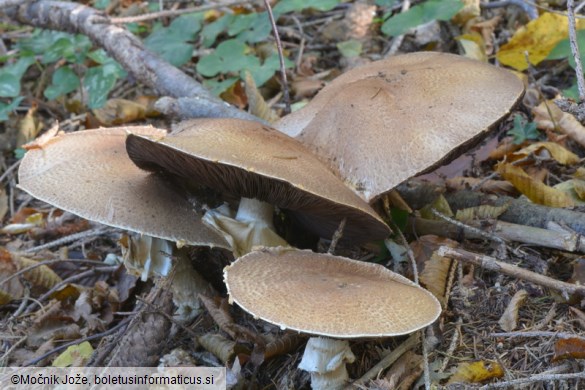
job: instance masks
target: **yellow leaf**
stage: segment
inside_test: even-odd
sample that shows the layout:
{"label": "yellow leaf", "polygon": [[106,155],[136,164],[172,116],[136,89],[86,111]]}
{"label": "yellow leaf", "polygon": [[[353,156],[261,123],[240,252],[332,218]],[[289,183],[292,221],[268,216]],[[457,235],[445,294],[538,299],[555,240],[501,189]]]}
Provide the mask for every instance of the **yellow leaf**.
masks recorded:
{"label": "yellow leaf", "polygon": [[482,220],[489,219],[496,219],[508,209],[509,205],[507,202],[505,205],[499,206],[484,205],[457,210],[455,217],[455,219],[462,222],[466,222],[478,219]]}
{"label": "yellow leaf", "polygon": [[461,0],[464,6],[452,19],[453,22],[457,24],[462,25],[471,19],[480,15],[480,0]]}
{"label": "yellow leaf", "polygon": [[546,149],[550,153],[551,157],[561,164],[566,165],[572,165],[577,163],[581,160],[577,155],[571,152],[562,146],[556,143],[550,142],[539,142],[530,145],[512,154],[518,156],[523,157],[527,156],[532,153],[536,153],[541,151],[542,149]]}
{"label": "yellow leaf", "polygon": [[17,147],[20,147],[34,139],[38,134],[42,126],[35,114],[37,110],[37,105],[33,104],[23,119],[19,123],[19,130],[17,136]]}
{"label": "yellow leaf", "polygon": [[535,203],[552,207],[566,207],[573,206],[574,203],[569,196],[562,192],[535,180],[527,174],[520,168],[511,164],[503,163],[498,163],[495,170],[505,179],[513,184],[515,188]]}
{"label": "yellow leaf", "polygon": [[429,204],[420,209],[420,214],[422,218],[433,220],[440,220],[440,217],[436,216],[431,210],[432,207],[444,215],[451,218],[454,214],[451,209],[445,197],[441,194],[432,204]]}
{"label": "yellow leaf", "polygon": [[[560,41],[568,37],[568,20],[566,16],[550,13],[542,13],[539,18],[531,21],[526,25],[517,30],[508,43],[502,46],[497,55],[498,60],[503,64],[522,71],[528,68],[524,52],[528,52],[528,56],[531,63],[536,65],[546,58],[549,53],[556,45]],[[585,28],[585,20],[577,20],[577,28],[581,29]]]}
{"label": "yellow leaf", "polygon": [[564,193],[571,198],[575,206],[585,206],[585,199],[581,198],[578,192],[582,188],[579,188],[581,180],[577,179],[571,179],[563,182],[559,183],[554,186],[555,189]]}
{"label": "yellow leaf", "polygon": [[494,378],[501,378],[504,374],[502,367],[499,363],[490,361],[479,361],[475,362],[465,362],[459,364],[454,374],[452,375],[447,384],[458,383],[479,383]]}
{"label": "yellow leaf", "polygon": [[518,313],[521,306],[529,294],[524,290],[518,290],[512,298],[498,322],[500,326],[504,331],[509,332],[516,329],[518,321]]}
{"label": "yellow leaf", "polygon": [[585,200],[585,181],[583,180],[575,180],[577,179],[573,180],[574,188],[575,191],[580,200]]}
{"label": "yellow leaf", "polygon": [[87,362],[93,354],[94,350],[89,342],[86,341],[79,344],[75,345],[69,347],[54,360],[52,364],[53,367],[67,367],[71,366],[78,367],[83,367]]}
{"label": "yellow leaf", "polygon": [[548,100],[533,108],[532,112],[534,116],[534,121],[536,122],[539,129],[553,131],[559,131],[566,134],[582,146],[585,146],[585,127],[572,115],[561,110],[552,100]]}
{"label": "yellow leaf", "polygon": [[272,108],[268,105],[258,89],[250,72],[246,70],[244,74],[245,80],[245,91],[248,101],[249,111],[254,115],[271,123],[278,121],[279,117]]}
{"label": "yellow leaf", "polygon": [[472,33],[459,36],[455,38],[460,44],[463,49],[465,57],[473,59],[484,62],[487,62],[488,59],[486,54],[485,45],[483,38],[480,34],[476,33]]}
{"label": "yellow leaf", "polygon": [[102,108],[94,109],[93,113],[98,120],[102,125],[109,126],[122,124],[144,119],[146,116],[146,106],[126,99],[113,98],[108,100]]}
{"label": "yellow leaf", "polygon": [[[46,289],[50,289],[63,280],[51,269],[45,265],[40,265],[24,273],[24,278],[35,286],[39,286]],[[21,256],[13,256],[13,260],[20,270],[28,267],[38,265],[37,261]]]}

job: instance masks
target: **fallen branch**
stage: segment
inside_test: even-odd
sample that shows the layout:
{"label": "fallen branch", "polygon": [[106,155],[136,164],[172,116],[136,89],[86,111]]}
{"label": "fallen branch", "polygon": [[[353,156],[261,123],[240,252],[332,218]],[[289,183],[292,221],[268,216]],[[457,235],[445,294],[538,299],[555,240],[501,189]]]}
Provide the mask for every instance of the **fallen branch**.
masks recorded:
{"label": "fallen branch", "polygon": [[[111,24],[109,18],[92,8],[74,2],[46,1],[35,1],[5,9],[6,15],[21,23],[37,27],[67,32],[84,34],[96,44],[104,49],[115,59],[135,78],[146,85],[156,90],[159,95],[178,98],[185,97],[197,98],[196,104],[190,107],[189,117],[233,117],[254,120],[255,117],[229,105],[213,95],[208,90],[195,80],[161,58],[147,50],[135,36],[123,27]],[[200,105],[203,111],[197,110]]]}
{"label": "fallen branch", "polygon": [[456,249],[445,246],[440,246],[436,252],[440,256],[446,257],[471,263],[486,269],[498,272],[520,279],[524,280],[549,288],[559,291],[564,295],[578,293],[585,294],[585,286],[559,281],[549,277],[497,260],[492,257],[484,255],[480,255],[460,249]]}

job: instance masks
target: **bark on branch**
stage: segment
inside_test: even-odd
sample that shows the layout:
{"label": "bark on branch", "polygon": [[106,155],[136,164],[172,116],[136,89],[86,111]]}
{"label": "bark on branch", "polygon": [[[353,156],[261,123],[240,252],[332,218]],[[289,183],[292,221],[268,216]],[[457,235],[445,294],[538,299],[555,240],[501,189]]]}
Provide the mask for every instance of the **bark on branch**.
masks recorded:
{"label": "bark on branch", "polygon": [[[4,9],[7,15],[20,23],[42,28],[83,34],[90,38],[95,44],[103,48],[115,59],[136,79],[155,90],[160,96],[169,96],[175,98],[197,98],[191,101],[187,116],[180,112],[175,112],[181,117],[233,117],[254,120],[258,118],[229,105],[211,94],[206,88],[180,70],[146,49],[136,37],[123,27],[111,24],[108,17],[94,9],[77,3],[56,1],[25,2],[24,4]],[[176,105],[180,108],[186,105]],[[199,107],[204,108],[200,113]]]}

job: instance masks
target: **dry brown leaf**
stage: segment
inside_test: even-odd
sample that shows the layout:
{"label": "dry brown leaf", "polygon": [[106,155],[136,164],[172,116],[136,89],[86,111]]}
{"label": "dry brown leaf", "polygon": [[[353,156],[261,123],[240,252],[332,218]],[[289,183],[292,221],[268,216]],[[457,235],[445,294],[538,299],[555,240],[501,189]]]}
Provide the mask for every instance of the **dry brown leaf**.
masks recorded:
{"label": "dry brown leaf", "polygon": [[214,355],[221,361],[226,364],[232,360],[236,353],[244,352],[243,348],[233,341],[229,340],[222,336],[218,334],[208,333],[198,337],[198,341],[201,346],[205,349],[210,352]]}
{"label": "dry brown leaf", "polygon": [[495,170],[505,179],[512,183],[516,189],[526,196],[535,203],[551,207],[569,207],[575,205],[569,196],[564,193],[535,180],[520,168],[511,164],[503,163],[498,163]]}
{"label": "dry brown leaf", "polygon": [[62,279],[51,269],[45,265],[35,266],[40,262],[19,255],[13,256],[13,259],[19,270],[29,267],[34,266],[36,267],[24,273],[24,278],[35,286],[41,287],[47,290],[62,282]]}
{"label": "dry brown leaf", "polygon": [[499,15],[488,20],[479,22],[480,23],[474,23],[474,19],[470,20],[466,25],[465,30],[473,31],[478,32],[482,35],[484,43],[485,54],[489,55],[493,54],[494,48],[494,32],[496,28],[499,24],[503,16]]}
{"label": "dry brown leaf", "polygon": [[578,167],[576,171],[573,173],[573,177],[576,179],[578,179],[585,180],[585,167]]}
{"label": "dry brown leaf", "polygon": [[574,179],[573,182],[573,187],[577,195],[581,200],[585,200],[585,182],[584,180],[580,180]]}
{"label": "dry brown leaf", "polygon": [[[13,262],[12,255],[9,251],[5,249],[0,247],[0,280],[3,280],[11,276],[18,271],[16,264]],[[10,295],[13,299],[17,299],[23,296],[24,288],[17,276],[0,285],[0,288],[6,296],[6,300]]]}
{"label": "dry brown leaf", "polygon": [[563,112],[551,99],[543,102],[532,110],[533,115],[539,129],[550,131],[559,131],[564,134],[566,134],[579,144],[585,147],[585,127],[571,114]]}
{"label": "dry brown leaf", "polygon": [[524,290],[520,290],[515,293],[498,322],[500,326],[504,331],[509,332],[513,331],[517,327],[518,317],[518,312],[521,306],[529,294]]}
{"label": "dry brown leaf", "polygon": [[279,120],[279,117],[272,108],[268,105],[258,89],[250,72],[245,70],[245,93],[247,97],[249,112],[254,115],[270,123],[274,123]]}
{"label": "dry brown leaf", "polygon": [[59,135],[64,133],[59,130],[59,124],[55,123],[52,127],[43,134],[34,140],[21,146],[24,150],[38,149],[43,149],[44,146],[53,141],[56,140]]}
{"label": "dry brown leaf", "polygon": [[8,211],[8,198],[5,191],[4,187],[0,187],[0,224],[1,224]]}
{"label": "dry brown leaf", "polygon": [[452,19],[453,22],[457,24],[462,25],[474,18],[480,15],[480,0],[461,0],[464,6]]}
{"label": "dry brown leaf", "polygon": [[504,374],[502,366],[499,363],[491,361],[479,361],[475,362],[464,362],[459,364],[454,374],[450,378],[447,384],[458,383],[479,383],[494,378],[501,378]]}
{"label": "dry brown leaf", "polygon": [[531,154],[536,154],[541,157],[545,157],[542,154],[543,149],[547,151],[551,157],[561,164],[566,165],[571,165],[576,164],[581,160],[578,156],[560,145],[552,142],[537,142],[525,147],[518,151],[512,154],[521,158],[523,158]]}
{"label": "dry brown leaf", "polygon": [[105,126],[110,126],[123,124],[139,120],[146,118],[146,106],[129,100],[117,98],[113,98],[106,101],[103,107],[98,109],[93,109],[93,114],[100,123]]}
{"label": "dry brown leaf", "polygon": [[514,144],[512,137],[504,137],[500,142],[497,148],[493,150],[489,153],[489,158],[495,160],[502,160],[510,154],[519,149],[524,145],[522,144]]}
{"label": "dry brown leaf", "polygon": [[0,289],[0,305],[3,305],[8,303],[12,300],[14,299],[11,295],[2,289]]}
{"label": "dry brown leaf", "polygon": [[33,103],[25,116],[19,123],[19,127],[17,137],[17,147],[21,147],[35,138],[38,134],[42,127],[42,125],[36,117],[35,115],[37,110],[37,104]]}
{"label": "dry brown leaf", "polygon": [[422,364],[423,360],[423,357],[411,351],[407,351],[393,364],[386,374],[385,377],[387,381],[389,389],[410,389],[423,370]]}
{"label": "dry brown leaf", "polygon": [[482,205],[480,206],[457,210],[455,217],[456,220],[464,222],[480,219],[480,220],[491,219],[496,219],[508,209],[509,204],[505,204],[501,206]]}
{"label": "dry brown leaf", "polygon": [[502,180],[486,180],[478,178],[464,177],[454,177],[456,178],[447,179],[445,183],[448,189],[454,191],[467,190],[480,184],[479,190],[486,193],[501,195],[509,195],[517,192],[514,186],[509,182]]}
{"label": "dry brown leaf", "polygon": [[451,259],[439,256],[435,252],[442,244],[451,247],[457,247],[457,242],[449,239],[431,235],[421,236],[417,241],[410,244],[416,261],[419,272],[419,281],[444,305],[446,302],[447,287],[452,261]]}
{"label": "dry brown leaf", "polygon": [[585,340],[581,338],[575,338],[560,339],[555,343],[554,348],[554,355],[551,362],[556,362],[560,360],[569,359],[585,359]]}
{"label": "dry brown leaf", "polygon": [[293,351],[307,338],[297,333],[286,333],[277,339],[267,344],[265,349],[264,356],[264,360],[269,359],[273,357],[282,355]]}
{"label": "dry brown leaf", "polygon": [[478,33],[474,33],[464,34],[459,36],[455,38],[459,43],[463,49],[465,57],[466,57],[483,62],[487,62],[488,58],[486,54],[486,50],[484,41],[483,36]]}

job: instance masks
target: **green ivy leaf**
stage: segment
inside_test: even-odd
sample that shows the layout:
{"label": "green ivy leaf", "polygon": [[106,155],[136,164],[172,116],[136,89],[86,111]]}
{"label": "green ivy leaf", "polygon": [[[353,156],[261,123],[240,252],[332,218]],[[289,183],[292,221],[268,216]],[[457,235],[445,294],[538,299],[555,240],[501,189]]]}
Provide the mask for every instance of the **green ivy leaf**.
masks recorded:
{"label": "green ivy leaf", "polygon": [[[24,97],[20,96],[12,100],[12,102],[8,103],[0,102],[0,121],[3,121],[8,120],[8,115],[16,109],[24,98]],[[1,80],[0,83],[1,85]]]}
{"label": "green ivy leaf", "polygon": [[[276,71],[280,69],[280,65],[279,58],[277,53],[273,53],[272,55],[265,60],[263,64],[257,67],[253,68],[245,68],[241,71],[249,70],[255,82],[258,87],[262,86],[265,83],[273,76]],[[293,66],[293,62],[286,58],[285,59],[285,68],[289,68]],[[244,79],[244,75],[242,73],[241,78]]]}
{"label": "green ivy leaf", "polygon": [[238,78],[232,78],[228,78],[224,80],[218,81],[220,80],[210,79],[204,80],[203,84],[215,95],[218,96],[225,91],[230,88],[233,84],[239,80]]}
{"label": "green ivy leaf", "polygon": [[292,12],[298,12],[310,8],[320,11],[328,11],[332,9],[337,6],[341,2],[338,0],[322,0],[318,1],[306,0],[280,0],[273,9],[274,16]]}
{"label": "green ivy leaf", "polygon": [[175,66],[181,66],[190,61],[193,50],[193,45],[187,42],[194,39],[197,32],[201,29],[202,13],[194,13],[181,16],[175,20],[166,28],[159,25],[157,29],[146,38],[144,42],[147,48],[155,52]]}
{"label": "green ivy leaf", "polygon": [[91,109],[99,108],[103,106],[107,100],[109,93],[114,86],[119,77],[123,77],[127,74],[115,60],[108,58],[108,60],[101,65],[88,69],[83,79],[84,87],[88,95],[88,107]]}
{"label": "green ivy leaf", "polygon": [[63,66],[56,70],[53,74],[52,79],[52,83],[44,91],[44,95],[47,99],[52,100],[60,96],[62,96],[75,90],[79,87],[80,83],[79,77],[75,73],[69,66]]}
{"label": "green ivy leaf", "polygon": [[[570,66],[574,69],[576,65],[570,46],[569,38],[559,41],[556,46],[551,50],[546,58],[547,60],[551,60],[568,59]],[[585,30],[577,30],[577,44],[579,45],[581,62],[585,62]]]}
{"label": "green ivy leaf", "polygon": [[207,25],[202,29],[201,34],[203,41],[203,46],[207,47],[211,47],[215,43],[217,36],[226,30],[234,21],[235,15],[231,14],[226,14],[215,21]]}
{"label": "green ivy leaf", "polygon": [[20,93],[20,82],[23,75],[31,64],[35,62],[35,58],[31,56],[22,57],[13,64],[4,66],[5,67],[0,68],[0,97],[17,97]]}
{"label": "green ivy leaf", "polygon": [[35,29],[30,37],[19,41],[16,45],[22,52],[31,55],[33,54],[40,55],[44,54],[48,48],[55,44],[60,39],[70,37],[71,35],[67,33],[48,30]]}
{"label": "green ivy leaf", "polygon": [[72,36],[74,35],[67,34],[67,35],[56,40],[43,54],[42,63],[46,64],[55,62],[64,59],[72,63],[80,63],[84,61],[87,53],[91,47],[91,42],[87,37],[80,35]]}
{"label": "green ivy leaf", "polygon": [[342,56],[348,58],[352,57],[356,57],[360,55],[362,51],[362,43],[356,40],[350,40],[348,41],[340,42],[336,44],[336,45]]}
{"label": "green ivy leaf", "polygon": [[213,77],[220,73],[238,72],[243,69],[253,69],[260,66],[260,60],[256,57],[252,55],[246,55],[248,48],[244,43],[234,39],[224,41],[218,45],[215,51],[211,54],[200,59],[196,67],[197,71],[202,75],[206,77]]}
{"label": "green ivy leaf", "polygon": [[508,135],[513,137],[513,144],[520,144],[527,140],[531,140],[538,139],[539,134],[536,123],[532,122],[527,123],[522,116],[517,114],[514,118],[513,124],[514,124],[513,128],[507,132]]}
{"label": "green ivy leaf", "polygon": [[450,19],[462,9],[464,5],[460,0],[430,0],[426,2],[415,6],[407,11],[393,16],[386,20],[383,24],[381,29],[383,33],[389,36],[398,36],[404,34],[410,29],[435,20],[445,21]]}
{"label": "green ivy leaf", "polygon": [[229,27],[227,31],[229,36],[235,36],[241,41],[249,43],[256,43],[265,41],[272,31],[271,26],[267,12],[263,12],[259,13],[255,13],[244,15],[236,15],[233,22]]}

